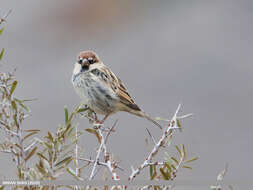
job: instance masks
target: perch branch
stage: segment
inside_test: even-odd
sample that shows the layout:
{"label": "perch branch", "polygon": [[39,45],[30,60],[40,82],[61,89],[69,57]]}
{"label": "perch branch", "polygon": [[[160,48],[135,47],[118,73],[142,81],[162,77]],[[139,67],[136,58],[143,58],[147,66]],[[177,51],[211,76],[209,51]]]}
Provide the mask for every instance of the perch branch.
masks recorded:
{"label": "perch branch", "polygon": [[116,174],[115,170],[117,166],[116,164],[111,161],[109,152],[107,152],[107,148],[105,144],[108,138],[112,131],[114,131],[115,126],[117,122],[117,120],[111,128],[110,128],[105,137],[104,136],[102,132],[103,128],[101,127],[99,127],[97,128],[98,134],[101,140],[94,163],[91,174],[90,175],[89,180],[91,180],[93,179],[95,175],[95,171],[97,166],[99,162],[99,158],[102,151],[104,152],[104,155],[105,165],[108,169],[112,175],[113,180],[119,180],[119,176]]}

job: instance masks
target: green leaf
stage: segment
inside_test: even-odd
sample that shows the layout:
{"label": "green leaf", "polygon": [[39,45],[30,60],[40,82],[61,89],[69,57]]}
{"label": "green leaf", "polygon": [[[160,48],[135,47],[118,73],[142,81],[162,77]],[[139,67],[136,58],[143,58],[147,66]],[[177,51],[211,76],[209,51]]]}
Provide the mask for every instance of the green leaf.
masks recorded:
{"label": "green leaf", "polygon": [[211,190],[218,190],[219,186],[210,186]]}
{"label": "green leaf", "polygon": [[181,167],[183,168],[192,169],[192,167],[184,165],[184,166]]}
{"label": "green leaf", "polygon": [[184,144],[182,145],[183,155],[185,159],[186,156],[186,150]]}
{"label": "green leaf", "polygon": [[95,135],[97,138],[99,142],[100,144],[101,142],[101,138],[97,131],[98,130],[87,128],[85,130],[90,133]]}
{"label": "green leaf", "polygon": [[173,164],[169,165],[175,170],[176,170],[176,168]]}
{"label": "green leaf", "polygon": [[150,167],[150,179],[153,175],[153,165],[150,165],[149,169]]}
{"label": "green leaf", "polygon": [[165,162],[165,165],[167,169],[171,172],[172,170],[170,164],[167,162]]}
{"label": "green leaf", "polygon": [[25,129],[24,132],[37,132],[37,133],[41,131],[37,129]]}
{"label": "green leaf", "polygon": [[69,117],[68,110],[67,106],[64,107],[65,117],[65,124],[67,124]]}
{"label": "green leaf", "polygon": [[48,163],[49,161],[44,155],[39,152],[36,154],[42,159],[46,160]]}
{"label": "green leaf", "polygon": [[182,153],[179,147],[178,146],[177,144],[176,146],[175,146],[180,156],[181,157],[182,157]]}
{"label": "green leaf", "polygon": [[48,149],[52,149],[52,145],[47,142],[43,142],[43,145]]}
{"label": "green leaf", "polygon": [[4,190],[5,186],[1,186],[0,189],[0,190]]}
{"label": "green leaf", "polygon": [[10,96],[11,96],[16,88],[16,87],[18,83],[16,79],[12,84],[12,86],[10,92]]}
{"label": "green leaf", "polygon": [[13,99],[24,109],[29,112],[30,111],[28,107],[27,106],[23,104],[23,101],[16,98]]}
{"label": "green leaf", "polygon": [[170,177],[169,173],[165,172],[162,167],[161,169],[160,167],[161,176],[162,174],[163,179],[168,180],[170,179]]}
{"label": "green leaf", "polygon": [[29,137],[38,133],[39,132],[36,131],[32,132],[28,134],[25,136],[24,137],[22,140],[22,142]]}
{"label": "green leaf", "polygon": [[5,51],[3,47],[0,53],[0,60],[2,60],[3,56]]}
{"label": "green leaf", "polygon": [[36,164],[36,168],[37,168],[39,172],[45,176],[46,176],[46,172],[47,173],[44,167],[42,166],[44,165],[40,165]]}
{"label": "green leaf", "polygon": [[199,159],[199,157],[194,157],[190,159],[186,161],[185,162],[185,163],[189,163]]}
{"label": "green leaf", "polygon": [[54,140],[53,135],[48,131],[48,135],[47,137],[52,143]]}
{"label": "green leaf", "polygon": [[26,155],[25,161],[29,161],[27,160],[30,159],[35,153],[37,149],[37,147],[34,147],[27,156]]}
{"label": "green leaf", "polygon": [[22,148],[19,144],[15,143],[15,147],[16,145],[21,151],[22,149]]}
{"label": "green leaf", "polygon": [[64,159],[55,164],[56,168],[57,167],[64,164],[66,165],[73,159],[72,156],[68,156],[70,157],[67,157]]}
{"label": "green leaf", "polygon": [[17,106],[15,102],[16,101],[11,101],[11,104],[14,110],[17,111]]}
{"label": "green leaf", "polygon": [[42,190],[49,190],[51,188],[48,186],[42,186]]}
{"label": "green leaf", "polygon": [[72,168],[68,167],[66,170],[67,172],[78,180],[82,180],[82,178],[81,178],[77,176],[76,176],[75,172]]}
{"label": "green leaf", "polygon": [[182,126],[179,119],[176,120],[177,127],[178,127],[180,132],[184,131],[182,130]]}
{"label": "green leaf", "polygon": [[175,157],[171,157],[171,158],[177,165],[179,163],[177,159]]}
{"label": "green leaf", "polygon": [[154,172],[153,170],[153,175],[151,176],[151,180],[152,180],[157,176],[156,167],[154,164],[153,168]]}
{"label": "green leaf", "polygon": [[161,187],[157,185],[155,185],[154,188],[154,190],[161,190]]}
{"label": "green leaf", "polygon": [[4,28],[1,28],[0,30],[0,34],[1,36],[4,30]]}
{"label": "green leaf", "polygon": [[81,113],[86,111],[90,108],[86,107],[88,108],[82,108],[78,109],[77,113]]}

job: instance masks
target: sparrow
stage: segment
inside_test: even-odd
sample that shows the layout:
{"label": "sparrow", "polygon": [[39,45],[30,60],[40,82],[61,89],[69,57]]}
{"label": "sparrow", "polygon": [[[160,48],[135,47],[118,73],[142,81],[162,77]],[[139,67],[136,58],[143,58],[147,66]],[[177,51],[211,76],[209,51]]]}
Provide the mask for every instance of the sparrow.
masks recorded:
{"label": "sparrow", "polygon": [[131,97],[127,89],[119,78],[112,72],[110,68],[103,64],[96,53],[92,51],[83,51],[78,54],[77,60],[75,64],[72,76],[72,83],[74,88],[76,92],[88,107],[92,110],[97,114],[101,114],[105,116],[102,121],[100,121],[101,124],[105,121],[108,116],[115,113],[119,111],[124,111],[149,120],[161,129],[162,129],[161,125],[140,109],[140,108],[134,101]]}

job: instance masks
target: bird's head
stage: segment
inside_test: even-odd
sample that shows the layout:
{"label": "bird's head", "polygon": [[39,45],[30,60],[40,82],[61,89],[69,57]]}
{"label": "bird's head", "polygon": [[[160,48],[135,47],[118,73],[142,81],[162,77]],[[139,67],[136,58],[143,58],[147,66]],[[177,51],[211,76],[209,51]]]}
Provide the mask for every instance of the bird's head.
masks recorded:
{"label": "bird's head", "polygon": [[76,73],[87,71],[92,67],[96,65],[101,63],[101,62],[98,56],[95,52],[91,51],[83,51],[81,52],[80,52],[77,58],[77,60],[75,64],[74,73],[74,74],[78,74]]}

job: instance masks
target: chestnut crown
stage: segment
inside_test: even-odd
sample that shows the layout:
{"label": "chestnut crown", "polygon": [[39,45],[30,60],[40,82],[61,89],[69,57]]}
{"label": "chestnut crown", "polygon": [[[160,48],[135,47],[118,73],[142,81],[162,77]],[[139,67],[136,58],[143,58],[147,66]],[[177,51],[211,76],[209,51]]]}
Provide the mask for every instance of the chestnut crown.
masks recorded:
{"label": "chestnut crown", "polygon": [[100,62],[99,58],[95,52],[91,51],[83,51],[79,53],[77,62],[83,66],[90,66],[88,65],[96,63]]}

